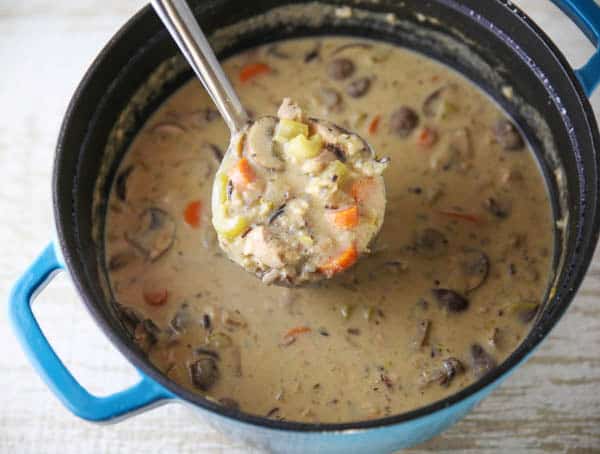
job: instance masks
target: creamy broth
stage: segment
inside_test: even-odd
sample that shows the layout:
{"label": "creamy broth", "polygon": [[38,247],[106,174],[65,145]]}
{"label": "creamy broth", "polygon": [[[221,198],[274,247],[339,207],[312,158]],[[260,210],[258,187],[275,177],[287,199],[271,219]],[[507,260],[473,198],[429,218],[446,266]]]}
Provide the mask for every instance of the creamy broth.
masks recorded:
{"label": "creamy broth", "polygon": [[[198,81],[192,80],[170,97],[147,122],[122,161],[110,195],[105,244],[110,283],[124,321],[153,364],[174,381],[221,404],[268,417],[297,421],[336,422],[370,419],[408,411],[455,393],[502,362],[524,338],[547,288],[551,265],[553,234],[551,210],[544,182],[531,152],[500,109],[468,81],[452,71],[424,57],[386,44],[329,37],[320,39],[299,39],[254,49],[226,60],[224,66],[245,106],[256,115],[274,115],[284,96],[293,96],[310,116],[328,119],[365,137],[381,156],[389,156],[392,162],[384,174],[387,196],[386,219],[370,253],[349,270],[331,280],[304,288],[269,287],[226,258],[219,246],[211,223],[210,203],[213,177],[230,136]],[[330,61],[344,56],[356,66],[351,76],[340,78]],[[363,91],[362,77],[369,79],[369,87]]]}

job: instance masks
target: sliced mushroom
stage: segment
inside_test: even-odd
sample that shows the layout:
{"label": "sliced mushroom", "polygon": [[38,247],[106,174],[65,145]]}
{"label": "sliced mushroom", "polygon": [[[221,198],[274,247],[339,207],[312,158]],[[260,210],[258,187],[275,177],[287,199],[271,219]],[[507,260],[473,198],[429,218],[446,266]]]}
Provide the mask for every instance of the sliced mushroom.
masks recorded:
{"label": "sliced mushroom", "polygon": [[350,83],[346,88],[346,92],[350,97],[357,98],[364,96],[369,90],[371,85],[371,79],[368,77],[363,77],[355,80]]}
{"label": "sliced mushroom", "polygon": [[402,137],[406,137],[415,129],[419,122],[418,114],[411,108],[406,106],[402,106],[391,114],[390,121],[390,131]]}
{"label": "sliced mushroom", "polygon": [[149,261],[156,261],[170,249],[174,243],[176,230],[176,225],[172,217],[165,211],[159,208],[153,207],[149,207],[140,214],[138,227],[135,231],[126,233],[126,240]]}
{"label": "sliced mushroom", "polygon": [[134,169],[134,165],[128,165],[124,170],[120,172],[116,178],[115,183],[115,192],[118,198],[122,201],[126,201],[127,195],[127,182],[129,177]]}
{"label": "sliced mushroom", "polygon": [[216,360],[210,357],[202,358],[195,361],[188,366],[191,381],[194,386],[202,391],[206,391],[212,387],[218,379],[220,374]]}
{"label": "sliced mushroom", "polygon": [[436,383],[447,388],[456,375],[463,373],[465,369],[462,363],[456,358],[450,357],[443,360],[440,366],[428,371],[423,371],[420,380],[421,387]]}
{"label": "sliced mushroom", "polygon": [[189,304],[183,303],[177,310],[171,320],[170,325],[176,332],[180,333],[186,329],[192,322],[192,317],[189,310]]}
{"label": "sliced mushroom", "polygon": [[446,171],[452,169],[465,171],[469,169],[470,165],[469,161],[472,157],[472,144],[469,130],[466,128],[458,128],[447,135],[447,141],[444,146],[439,148],[430,158],[430,165],[433,170],[442,170]]}
{"label": "sliced mushroom", "polygon": [[468,309],[469,303],[468,299],[462,295],[455,291],[449,289],[437,288],[433,288],[431,291],[435,297],[441,307],[445,309],[449,312],[455,313],[462,312]]}
{"label": "sliced mushroom", "polygon": [[500,219],[505,219],[510,215],[511,209],[511,201],[504,198],[496,197],[487,197],[484,202],[484,208],[490,212],[491,214]]}
{"label": "sliced mushroom", "polygon": [[467,249],[452,257],[452,266],[449,281],[451,287],[460,289],[467,293],[471,292],[482,286],[488,277],[490,265],[489,257],[483,251],[476,249]]}
{"label": "sliced mushroom", "polygon": [[444,372],[444,376],[441,382],[440,380],[440,385],[444,386],[448,386],[452,380],[455,376],[464,372],[464,367],[458,358],[450,357],[443,360],[442,364],[442,368]]}
{"label": "sliced mushroom", "polygon": [[470,346],[470,355],[472,371],[473,375],[477,378],[481,378],[492,370],[496,367],[496,362],[492,356],[483,349],[479,344],[476,343]]}
{"label": "sliced mushroom", "polygon": [[329,62],[327,69],[328,75],[334,80],[340,80],[345,79],[349,77],[353,74],[355,70],[355,66],[352,60],[345,58],[337,58]]}
{"label": "sliced mushroom", "polygon": [[274,154],[273,139],[274,131],[277,121],[274,117],[262,117],[257,120],[250,128],[247,134],[247,141],[246,141],[249,157],[257,164],[265,168],[275,170],[280,170],[284,168],[284,162]]}
{"label": "sliced mushroom", "polygon": [[417,234],[415,242],[416,252],[428,258],[435,258],[446,254],[448,249],[448,241],[445,235],[437,229],[430,228],[426,228]]}
{"label": "sliced mushroom", "polygon": [[524,143],[522,136],[513,123],[506,119],[499,119],[493,127],[493,132],[496,140],[502,147],[504,150],[511,151],[517,151],[523,149]]}
{"label": "sliced mushroom", "polygon": [[422,107],[423,112],[426,117],[437,120],[443,120],[452,114],[459,111],[459,107],[461,104],[461,97],[465,95],[465,94],[461,92],[458,85],[454,83],[447,83],[447,84],[433,91],[424,101]]}
{"label": "sliced mushroom", "polygon": [[422,105],[422,111],[426,117],[436,117],[441,99],[442,93],[446,90],[446,86],[434,90],[434,91],[426,97]]}
{"label": "sliced mushroom", "polygon": [[134,339],[136,343],[142,351],[147,352],[157,343],[160,330],[156,324],[150,319],[145,319],[140,323],[136,325],[134,332]]}

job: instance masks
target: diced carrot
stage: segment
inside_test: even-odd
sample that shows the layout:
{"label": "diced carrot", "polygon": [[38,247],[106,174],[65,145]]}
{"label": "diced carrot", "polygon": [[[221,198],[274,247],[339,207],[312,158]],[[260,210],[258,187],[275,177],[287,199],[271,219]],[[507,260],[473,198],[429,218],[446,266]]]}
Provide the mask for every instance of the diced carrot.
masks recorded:
{"label": "diced carrot", "polygon": [[369,125],[368,130],[369,135],[373,135],[377,132],[381,118],[381,115],[376,115],[372,120]]}
{"label": "diced carrot", "polygon": [[187,224],[193,228],[198,228],[201,223],[201,214],[202,204],[200,200],[196,200],[188,203],[184,211],[184,220]]}
{"label": "diced carrot", "polygon": [[367,200],[369,196],[372,192],[376,183],[373,177],[367,177],[356,180],[352,185],[351,190],[352,197],[359,203]]}
{"label": "diced carrot", "polygon": [[350,267],[357,261],[358,257],[358,252],[355,245],[353,244],[339,255],[330,259],[327,263],[324,264],[319,267],[319,271],[329,276],[342,271]]}
{"label": "diced carrot", "polygon": [[144,291],[143,295],[144,301],[148,304],[152,306],[158,306],[162,305],[167,302],[168,296],[168,290],[165,288],[161,288],[153,290]]}
{"label": "diced carrot", "polygon": [[230,177],[233,184],[236,189],[240,191],[244,189],[247,185],[253,182],[256,178],[255,172],[246,158],[241,158],[233,168],[230,172]]}
{"label": "diced carrot", "polygon": [[359,212],[358,208],[355,204],[354,206],[340,211],[336,211],[333,215],[334,224],[338,227],[342,229],[351,229],[357,226],[359,222]]}
{"label": "diced carrot", "polygon": [[427,127],[423,127],[419,132],[417,136],[417,144],[422,147],[429,148],[436,142],[437,138],[437,133],[432,129]]}
{"label": "diced carrot", "polygon": [[452,211],[446,211],[438,210],[437,212],[442,215],[455,219],[463,220],[466,221],[478,224],[482,222],[481,218],[478,217],[474,215],[460,212]]}
{"label": "diced carrot", "polygon": [[312,331],[310,327],[304,326],[298,326],[291,329],[283,336],[284,340],[297,337],[298,335],[308,333]]}
{"label": "diced carrot", "polygon": [[271,72],[271,67],[264,63],[258,62],[250,63],[246,65],[241,69],[239,77],[241,82],[246,82],[261,74],[265,74]]}

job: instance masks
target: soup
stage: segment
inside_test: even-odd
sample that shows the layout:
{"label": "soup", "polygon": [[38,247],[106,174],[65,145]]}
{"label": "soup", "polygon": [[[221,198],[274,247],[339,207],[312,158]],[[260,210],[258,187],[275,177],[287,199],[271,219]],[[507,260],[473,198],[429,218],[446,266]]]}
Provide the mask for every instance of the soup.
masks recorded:
{"label": "soup", "polygon": [[380,156],[388,156],[391,162],[384,174],[387,202],[384,223],[368,254],[353,267],[329,280],[301,288],[269,287],[224,256],[211,223],[210,203],[213,178],[230,135],[199,82],[193,79],[171,96],[151,117],[131,145],[118,170],[109,200],[105,229],[106,262],[112,291],[123,321],[152,363],[173,381],[220,404],[270,418],[314,422],[343,422],[377,418],[414,409],[453,394],[492,370],[512,352],[528,332],[547,288],[552,256],[553,232],[551,209],[544,181],[529,147],[504,113],[486,96],[461,76],[426,57],[382,43],[334,37],[292,40],[253,49],[224,61],[224,67],[248,110],[256,116],[274,115],[283,98],[291,95],[310,116],[325,118],[365,137]]}

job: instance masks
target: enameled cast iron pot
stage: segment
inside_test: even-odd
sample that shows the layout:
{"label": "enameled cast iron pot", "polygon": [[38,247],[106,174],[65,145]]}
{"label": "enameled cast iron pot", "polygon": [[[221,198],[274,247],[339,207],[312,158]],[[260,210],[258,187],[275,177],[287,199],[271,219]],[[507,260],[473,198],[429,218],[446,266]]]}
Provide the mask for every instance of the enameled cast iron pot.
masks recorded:
{"label": "enameled cast iron pot", "polygon": [[[52,188],[57,238],[40,255],[14,287],[10,303],[10,313],[17,335],[36,369],[63,403],[75,414],[90,421],[115,420],[167,401],[184,402],[220,430],[254,445],[278,452],[388,452],[424,441],[456,422],[521,364],[551,330],[571,302],[593,255],[599,229],[598,208],[599,186],[599,139],[597,126],[587,97],[600,79],[600,52],[596,52],[584,67],[574,72],[563,56],[535,24],[506,0],[465,0],[345,1],[326,0],[315,20],[297,15],[275,14],[275,22],[248,20],[285,5],[303,9],[303,2],[284,0],[208,0],[191,2],[197,17],[208,35],[243,21],[253,25],[217,46],[222,58],[248,47],[281,38],[317,34],[342,34],[382,39],[417,50],[453,66],[483,88],[514,117],[533,146],[548,183],[557,221],[555,265],[556,273],[544,305],[530,334],[513,354],[493,372],[454,395],[414,411],[376,420],[338,424],[308,424],[271,420],[223,408],[189,392],[163,376],[136,347],[111,310],[101,289],[102,246],[95,243],[92,232],[92,198],[110,131],[136,91],[163,62],[178,53],[150,7],[144,8],[119,31],[95,60],[77,90],[66,113],[57,146]],[[31,313],[31,299],[55,271],[66,268],[95,321],[115,345],[138,369],[142,378],[135,386],[108,397],[94,397],[79,385],[52,350]],[[106,192],[128,141],[156,106],[192,75],[186,70],[165,83],[159,96],[134,111],[129,133],[100,187]],[[596,45],[600,35],[600,8],[591,0],[554,0],[573,19]],[[334,8],[345,4],[357,9],[349,19]],[[103,216],[104,205],[99,203],[96,215]]]}

